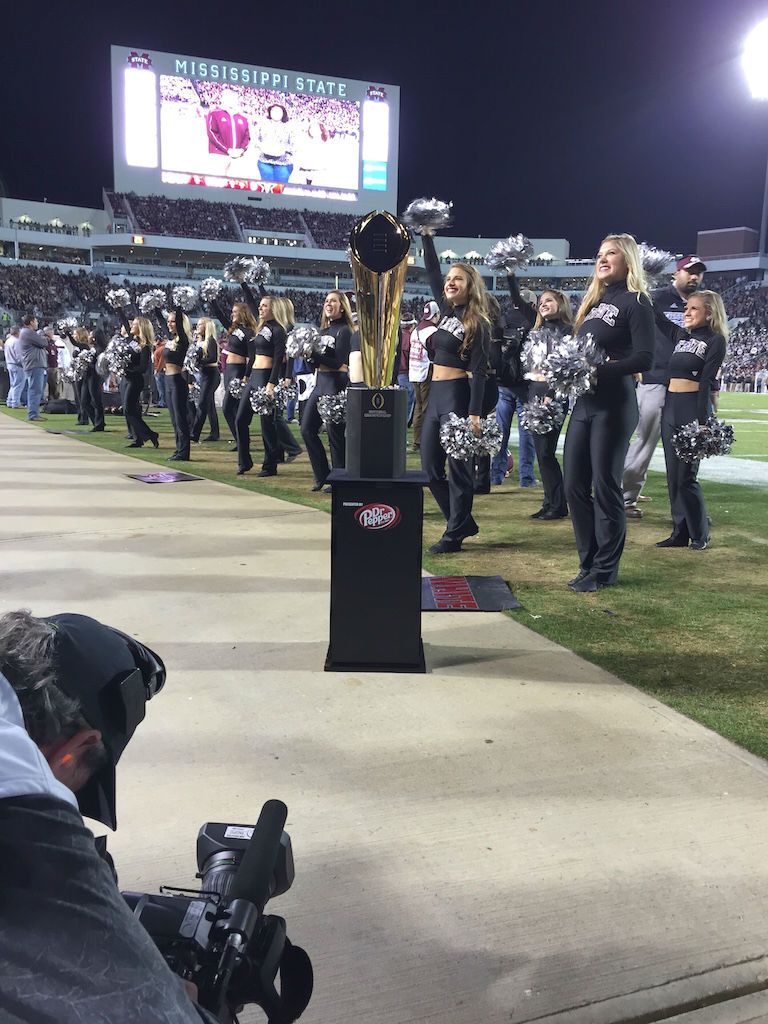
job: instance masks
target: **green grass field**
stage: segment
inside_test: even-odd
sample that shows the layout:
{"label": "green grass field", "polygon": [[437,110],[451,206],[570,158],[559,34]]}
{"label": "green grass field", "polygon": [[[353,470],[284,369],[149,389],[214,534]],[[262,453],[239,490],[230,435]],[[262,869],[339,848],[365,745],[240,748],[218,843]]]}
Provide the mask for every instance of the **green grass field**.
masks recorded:
{"label": "green grass field", "polygon": [[[477,497],[475,515],[482,530],[458,555],[424,556],[425,569],[440,574],[499,574],[509,581],[524,608],[511,614],[525,625],[574,651],[757,754],[768,758],[768,488],[704,482],[703,486],[713,525],[712,546],[702,553],[684,549],[656,549],[655,542],[670,533],[664,474],[651,472],[645,491],[650,498],[643,520],[630,522],[620,586],[589,595],[574,595],[564,584],[578,569],[570,521],[540,522],[528,518],[540,505],[541,489],[519,489],[514,474],[488,496]],[[235,477],[235,455],[225,441],[193,447],[192,463],[177,466],[209,478],[329,511],[330,496],[311,492],[312,477],[306,456],[281,469],[277,478]],[[719,414],[735,425],[734,457],[768,462],[768,396],[723,394]],[[123,418],[107,416],[107,433],[77,435],[81,441],[120,452],[126,444]],[[163,463],[172,449],[170,426],[166,412],[151,421],[161,435],[161,448],[126,452],[147,463]],[[425,548],[442,534],[443,519],[427,494],[424,533]],[[29,428],[75,429],[74,416],[56,416]],[[7,415],[23,420],[25,412],[4,410]],[[409,455],[409,464],[416,468],[417,456]]]}

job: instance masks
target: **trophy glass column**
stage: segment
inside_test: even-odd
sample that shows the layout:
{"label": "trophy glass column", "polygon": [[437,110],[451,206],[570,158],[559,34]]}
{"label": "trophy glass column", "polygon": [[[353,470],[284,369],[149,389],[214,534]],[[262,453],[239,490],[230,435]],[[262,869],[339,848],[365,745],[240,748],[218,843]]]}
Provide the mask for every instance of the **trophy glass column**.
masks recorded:
{"label": "trophy glass column", "polygon": [[356,293],[364,384],[347,388],[346,469],[333,471],[328,479],[333,488],[332,511],[330,640],[325,670],[425,672],[421,631],[421,574],[424,472],[406,470],[407,393],[392,385],[399,333],[400,311],[410,245],[408,230],[391,213],[375,211],[365,216],[355,225],[350,238],[350,258]]}

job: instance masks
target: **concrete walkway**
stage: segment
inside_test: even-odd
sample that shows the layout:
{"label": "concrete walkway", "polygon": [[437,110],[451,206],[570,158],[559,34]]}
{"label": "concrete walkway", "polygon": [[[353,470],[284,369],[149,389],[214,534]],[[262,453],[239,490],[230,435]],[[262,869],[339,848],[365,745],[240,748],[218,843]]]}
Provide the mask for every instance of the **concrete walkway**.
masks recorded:
{"label": "concrete walkway", "polygon": [[[204,820],[253,822],[264,799],[277,796],[288,803],[297,874],[292,891],[269,906],[287,918],[290,937],[311,952],[317,989],[305,1019],[310,1024],[611,1024],[672,1019],[689,1024],[738,1024],[768,1017],[768,766],[503,615],[431,614],[422,621],[430,673],[424,676],[323,673],[328,628],[329,516],[209,481],[152,487],[125,478],[147,465],[0,416],[0,611],[27,606],[39,615],[67,609],[92,614],[141,637],[165,658],[170,676],[119,766],[118,833],[109,840],[125,889],[154,890],[160,884],[194,885],[196,832]],[[701,998],[713,1004],[698,1015],[692,1012]]]}

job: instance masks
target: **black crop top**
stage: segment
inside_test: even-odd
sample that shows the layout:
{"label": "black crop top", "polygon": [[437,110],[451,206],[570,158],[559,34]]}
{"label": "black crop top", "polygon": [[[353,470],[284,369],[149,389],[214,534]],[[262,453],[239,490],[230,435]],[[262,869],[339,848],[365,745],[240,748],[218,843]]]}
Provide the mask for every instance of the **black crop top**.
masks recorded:
{"label": "black crop top", "polygon": [[271,357],[273,361],[269,382],[275,384],[279,383],[285,353],[286,339],[286,333],[284,329],[276,320],[269,319],[256,334],[253,339],[255,355]]}
{"label": "black crop top", "polygon": [[149,345],[143,345],[138,352],[131,352],[130,360],[124,374],[128,377],[141,378],[148,372],[151,356],[151,349]]}
{"label": "black crop top", "polygon": [[202,366],[214,364],[218,364],[219,352],[218,344],[215,338],[209,337],[202,345],[198,344],[202,354],[200,361]]}
{"label": "black crop top", "polygon": [[598,392],[600,383],[611,378],[643,372],[650,369],[653,363],[655,344],[654,313],[648,297],[628,291],[625,281],[608,285],[599,300],[589,311],[576,333],[581,337],[591,333],[595,342],[602,347],[609,360],[597,368]]}
{"label": "black crop top", "polygon": [[179,307],[174,308],[176,327],[176,336],[166,343],[164,351],[166,366],[167,364],[183,367],[184,361],[190,342],[183,325],[183,319],[184,315],[183,310]]}
{"label": "black crop top", "polygon": [[310,363],[316,367],[322,366],[332,371],[339,371],[348,364],[351,347],[352,331],[344,319],[340,318],[331,322],[327,327],[319,329],[321,336],[330,336],[334,338],[334,347],[327,349],[325,353],[314,356]]}
{"label": "black crop top", "polygon": [[468,352],[460,354],[464,333],[463,323],[464,307],[455,307],[446,301],[443,292],[443,280],[432,236],[423,236],[423,247],[425,264],[434,298],[441,308],[442,318],[429,340],[434,349],[433,364],[464,370],[472,373],[470,391],[469,416],[481,416],[490,350],[490,327],[483,322],[474,337]]}
{"label": "black crop top", "polygon": [[237,326],[229,333],[227,341],[227,349],[230,354],[237,355],[252,361],[254,353],[253,339],[253,335],[247,327]]}
{"label": "black crop top", "polygon": [[724,337],[707,327],[696,328],[689,332],[670,321],[660,309],[654,308],[658,328],[675,346],[669,359],[668,368],[669,377],[697,382],[699,386],[697,398],[697,418],[702,425],[709,416],[711,393],[716,375],[726,355],[726,343]]}

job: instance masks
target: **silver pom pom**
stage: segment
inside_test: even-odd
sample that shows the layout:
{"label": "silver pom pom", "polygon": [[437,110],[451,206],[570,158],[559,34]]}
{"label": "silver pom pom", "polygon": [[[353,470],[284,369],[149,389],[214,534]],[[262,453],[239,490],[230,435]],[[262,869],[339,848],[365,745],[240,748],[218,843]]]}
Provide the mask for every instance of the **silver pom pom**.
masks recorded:
{"label": "silver pom pom", "polygon": [[130,303],[130,295],[127,289],[123,288],[109,289],[106,294],[106,302],[114,309],[126,308]]}
{"label": "silver pom pom", "polygon": [[474,437],[475,449],[475,455],[480,456],[494,456],[500,451],[502,444],[502,431],[495,416],[491,416],[480,420],[480,424],[482,433],[480,437]]}
{"label": "silver pom pom", "polygon": [[286,353],[288,358],[310,360],[315,352],[315,347],[320,338],[318,330],[312,326],[301,326],[295,328],[288,336],[286,344]]}
{"label": "silver pom pom", "polygon": [[241,398],[244,390],[247,385],[247,381],[245,381],[241,378],[234,378],[229,385],[229,392],[233,399],[238,400]]}
{"label": "silver pom pom", "polygon": [[677,428],[670,438],[677,458],[686,463],[696,462],[703,458],[729,454],[734,441],[733,427],[721,420],[711,417],[702,425],[695,421]]}
{"label": "silver pom pom", "polygon": [[193,381],[189,386],[189,398],[196,407],[199,404],[201,388],[199,383],[197,381]]}
{"label": "silver pom pom", "polygon": [[446,203],[435,198],[428,198],[424,197],[412,201],[406,208],[400,219],[416,233],[424,235],[434,235],[437,231],[448,227],[452,222],[452,203]]}
{"label": "silver pom pom", "polygon": [[520,417],[520,423],[523,428],[534,434],[543,435],[560,428],[565,420],[566,405],[556,400],[546,401],[538,396],[523,405],[523,411]]}
{"label": "silver pom pom", "polygon": [[640,256],[641,264],[646,275],[653,283],[664,275],[667,267],[676,260],[673,253],[662,250],[643,241],[638,247]]}
{"label": "silver pom pom", "polygon": [[138,307],[142,315],[147,316],[154,310],[163,308],[167,303],[167,298],[165,290],[160,288],[155,288],[147,291],[140,295],[137,300]]}
{"label": "silver pom pom", "polygon": [[223,281],[214,277],[208,277],[203,280],[200,285],[200,296],[203,302],[210,302],[215,300],[223,287]]}
{"label": "silver pom pom", "polygon": [[334,395],[327,395],[318,397],[317,408],[326,430],[330,424],[336,424],[343,423],[346,418],[347,392],[344,390]]}
{"label": "silver pom pom", "polygon": [[195,343],[189,345],[183,363],[183,369],[189,373],[194,374],[199,370],[203,357],[203,350]]}
{"label": "silver pom pom", "polygon": [[298,400],[298,388],[296,384],[292,382],[286,385],[282,383],[278,384],[275,389],[274,395],[277,407],[282,410],[286,410],[289,402]]}
{"label": "silver pom pom", "polygon": [[269,415],[275,412],[276,406],[276,402],[274,396],[269,394],[265,386],[251,390],[249,400],[254,413],[261,415]]}
{"label": "silver pom pom", "polygon": [[97,357],[96,362],[96,372],[101,377],[105,377],[109,375],[110,371],[109,362],[105,351],[101,351]]}
{"label": "silver pom pom", "polygon": [[194,287],[187,285],[179,285],[173,288],[172,295],[172,303],[174,307],[180,307],[184,312],[189,312],[194,308],[197,303],[197,293]]}
{"label": "silver pom pom", "polygon": [[527,267],[529,262],[533,255],[533,246],[530,240],[521,233],[498,242],[489,250],[485,260],[486,265],[493,270],[499,270],[503,269],[512,272]]}
{"label": "silver pom pom", "polygon": [[229,281],[240,283],[246,282],[250,284],[262,284],[269,278],[270,266],[268,262],[258,257],[236,256],[224,265],[224,278]]}
{"label": "silver pom pom", "polygon": [[583,337],[564,336],[553,348],[544,365],[544,370],[550,387],[561,396],[575,399],[593,390],[596,382],[596,368],[605,361],[605,352],[595,343],[591,333]]}
{"label": "silver pom pom", "polygon": [[105,351],[106,360],[108,364],[109,372],[119,379],[124,378],[126,370],[131,363],[133,354],[140,352],[140,345],[133,339],[116,336],[109,343]]}
{"label": "silver pom pom", "polygon": [[467,419],[458,417],[455,413],[450,413],[448,419],[440,426],[440,441],[441,445],[448,456],[458,461],[467,461],[473,458],[475,454],[475,439]]}
{"label": "silver pom pom", "polygon": [[521,363],[525,373],[544,374],[544,364],[548,355],[560,339],[560,335],[550,328],[542,327],[528,333],[521,352]]}
{"label": "silver pom pom", "polygon": [[73,316],[68,316],[57,320],[57,329],[61,335],[62,334],[73,333],[79,326],[77,318]]}

